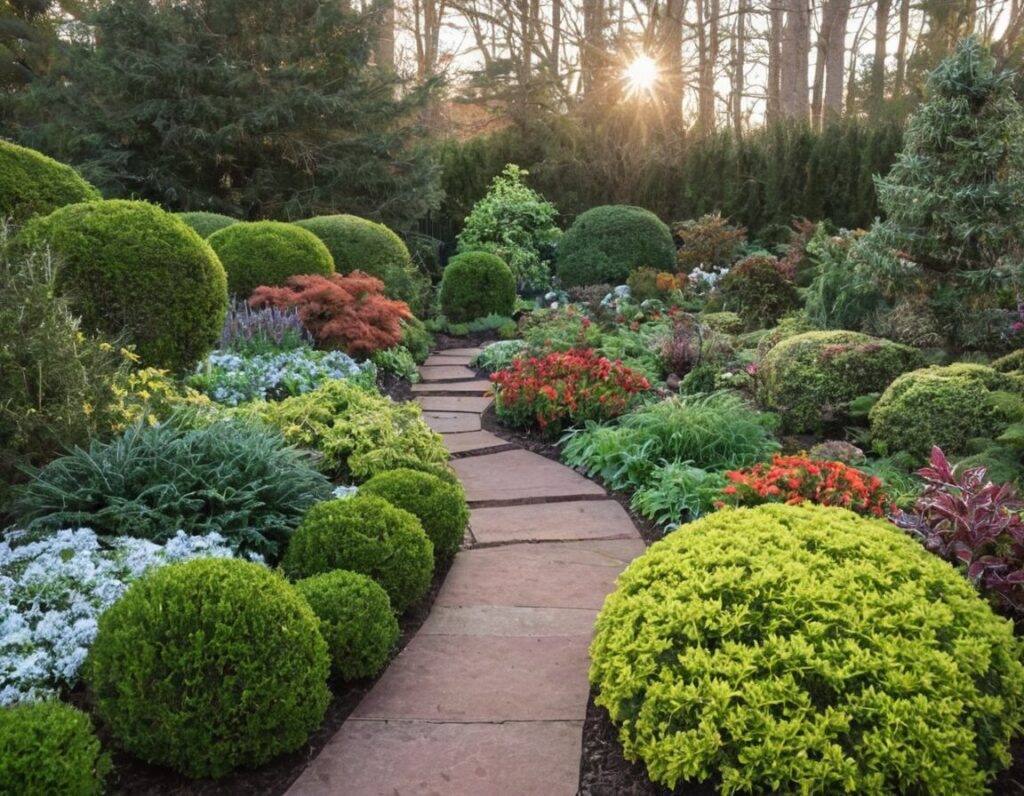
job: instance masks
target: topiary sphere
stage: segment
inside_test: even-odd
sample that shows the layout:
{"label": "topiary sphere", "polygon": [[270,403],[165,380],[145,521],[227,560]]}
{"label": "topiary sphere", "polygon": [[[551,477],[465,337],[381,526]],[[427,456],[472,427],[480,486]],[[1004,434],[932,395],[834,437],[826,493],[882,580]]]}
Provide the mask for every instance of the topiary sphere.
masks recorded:
{"label": "topiary sphere", "polygon": [[320,630],[328,645],[334,675],[344,680],[351,680],[375,676],[384,667],[399,636],[399,628],[386,591],[368,576],[344,570],[335,570],[298,581],[294,586],[307,601],[320,621]]}
{"label": "topiary sphere", "polygon": [[469,518],[469,511],[464,491],[460,484],[448,482],[435,475],[407,468],[400,468],[375,475],[359,488],[359,493],[375,495],[416,516],[433,544],[435,555],[439,558],[446,558],[455,554],[461,544]]}
{"label": "topiary sphere", "polygon": [[87,714],[59,701],[41,701],[0,708],[0,793],[22,796],[98,796],[104,792],[103,781],[111,767],[109,756],[102,751]]}
{"label": "topiary sphere", "polygon": [[71,204],[102,199],[99,191],[82,178],[74,169],[34,150],[0,140],[0,221],[8,221],[19,226],[37,215],[46,215],[61,207]]}
{"label": "topiary sphere", "polygon": [[461,254],[451,259],[443,272],[439,295],[441,311],[452,323],[463,323],[493,314],[497,315],[510,316],[514,307],[516,295],[515,279],[509,266],[498,256],[487,252],[474,251]]}
{"label": "topiary sphere", "polygon": [[401,614],[426,593],[433,573],[433,547],[420,522],[413,514],[393,506],[384,499],[371,495],[358,495],[353,498],[326,501],[316,504],[309,510],[292,538],[282,566],[290,576],[302,578],[338,569],[349,570],[370,576],[384,588],[396,613]]}
{"label": "topiary sphere", "polygon": [[581,214],[558,243],[557,274],[565,287],[603,283],[623,284],[631,272],[641,267],[649,267],[661,271],[676,271],[676,250],[669,228],[652,213],[642,208],[624,205],[610,205],[593,208]]}
{"label": "topiary sphere", "polygon": [[769,408],[781,415],[784,429],[791,433],[817,433],[829,427],[841,425],[849,420],[848,405],[855,398],[882,391],[900,374],[919,366],[922,361],[920,352],[910,347],[860,333],[845,331],[817,331],[795,335],[779,342],[765,355],[759,375],[762,383],[761,400]]}
{"label": "topiary sphere", "polygon": [[673,789],[681,782],[715,781],[723,793],[888,794],[982,795],[996,772],[1010,764],[1010,741],[1024,716],[1024,669],[1011,622],[996,615],[967,578],[887,521],[862,518],[846,510],[803,504],[720,511],[679,528],[629,564],[600,612],[591,649],[590,679],[600,689],[595,703],[607,708],[629,759],[640,758],[654,781]]}
{"label": "topiary sphere", "polygon": [[183,212],[175,214],[180,218],[203,238],[207,238],[213,233],[229,226],[239,223],[237,219],[219,213],[198,211],[196,212]]}
{"label": "topiary sphere", "polygon": [[96,711],[120,746],[143,760],[170,767],[192,778],[223,776],[238,767],[253,767],[301,746],[322,721],[330,696],[326,683],[330,667],[328,650],[311,607],[285,579],[261,565],[234,559],[197,559],[156,569],[131,585],[123,596],[101,615],[86,671]]}
{"label": "topiary sphere", "polygon": [[872,408],[869,417],[871,425],[872,445],[884,455],[906,450],[918,459],[926,459],[933,445],[938,445],[948,456],[967,453],[971,439],[997,437],[1010,423],[1024,418],[1005,416],[999,394],[1019,397],[1024,394],[1024,378],[977,364],[960,363],[944,367],[930,367],[906,373],[892,382]]}
{"label": "topiary sphere", "polygon": [[71,205],[29,222],[17,239],[19,246],[51,249],[59,260],[58,288],[69,297],[74,311],[82,317],[85,328],[115,337],[125,332],[145,365],[180,372],[189,370],[209,352],[218,338],[227,312],[228,298],[224,269],[212,249],[182,220],[152,204],[138,201],[112,200]]}
{"label": "topiary sphere", "polygon": [[209,235],[208,241],[220,258],[227,274],[229,292],[242,298],[248,298],[258,286],[283,286],[292,276],[309,274],[330,275],[336,269],[330,252],[317,236],[292,224],[274,221],[239,222]]}

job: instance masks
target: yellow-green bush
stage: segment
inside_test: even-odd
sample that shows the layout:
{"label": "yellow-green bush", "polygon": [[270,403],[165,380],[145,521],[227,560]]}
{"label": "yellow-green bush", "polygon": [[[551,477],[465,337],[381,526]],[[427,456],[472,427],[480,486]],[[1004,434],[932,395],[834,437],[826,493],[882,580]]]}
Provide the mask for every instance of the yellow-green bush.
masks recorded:
{"label": "yellow-green bush", "polygon": [[178,217],[195,230],[199,235],[205,239],[215,232],[226,227],[239,223],[238,219],[218,213],[210,212],[196,211],[177,213]]}
{"label": "yellow-green bush", "polygon": [[895,527],[835,507],[770,505],[715,513],[682,528],[651,547],[623,573],[597,619],[590,676],[619,731],[627,758],[643,760],[654,781],[667,785],[713,779],[723,793],[882,794],[980,795],[1010,759],[1009,742],[1024,717],[1024,668],[1010,622],[995,615],[968,580]]}
{"label": "yellow-green bush", "polygon": [[0,221],[8,221],[20,225],[35,216],[48,214],[65,205],[101,199],[99,192],[70,167],[33,150],[0,140]]}
{"label": "yellow-green bush", "polygon": [[516,294],[515,278],[507,264],[497,255],[481,251],[469,251],[452,258],[443,273],[439,294],[441,311],[450,322],[462,323],[493,315],[510,316],[513,310]]}

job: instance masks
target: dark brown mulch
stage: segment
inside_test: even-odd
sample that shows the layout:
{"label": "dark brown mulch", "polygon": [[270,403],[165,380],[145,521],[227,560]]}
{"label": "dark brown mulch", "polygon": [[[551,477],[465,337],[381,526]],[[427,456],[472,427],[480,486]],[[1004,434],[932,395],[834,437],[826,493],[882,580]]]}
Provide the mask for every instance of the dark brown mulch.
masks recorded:
{"label": "dark brown mulch", "polygon": [[501,339],[495,330],[487,330],[480,332],[476,332],[461,336],[454,336],[444,333],[433,333],[434,341],[433,352],[442,351],[454,348],[470,348],[479,347]]}
{"label": "dark brown mulch", "polygon": [[390,397],[397,402],[412,400],[411,384],[406,380],[392,373],[378,370],[377,379],[377,386],[381,393]]}

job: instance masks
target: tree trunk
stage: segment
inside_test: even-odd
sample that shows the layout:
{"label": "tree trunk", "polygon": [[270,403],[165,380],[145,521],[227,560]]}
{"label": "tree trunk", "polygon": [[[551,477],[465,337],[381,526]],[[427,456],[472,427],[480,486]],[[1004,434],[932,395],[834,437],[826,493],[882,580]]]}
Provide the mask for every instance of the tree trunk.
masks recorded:
{"label": "tree trunk", "polygon": [[827,42],[826,65],[825,63],[826,74],[823,106],[823,120],[840,117],[842,113],[845,71],[846,38],[850,9],[850,0],[833,0],[834,12]]}
{"label": "tree trunk", "polygon": [[683,26],[685,10],[685,0],[667,0],[660,38],[664,52],[665,102],[668,122],[671,127],[678,127],[682,121],[682,110],[684,95],[684,83],[682,53],[683,37]]}
{"label": "tree trunk", "polygon": [[591,96],[596,93],[599,87],[599,80],[598,75],[604,50],[604,30],[606,22],[604,0],[583,0],[583,38],[580,55],[581,82],[584,95]]}
{"label": "tree trunk", "polygon": [[781,4],[782,0],[773,0],[770,6],[770,21],[768,35],[768,69],[766,93],[766,122],[772,123],[778,120],[782,115],[781,102],[782,44],[782,35],[785,10]]}
{"label": "tree trunk", "polygon": [[384,7],[380,26],[374,48],[374,60],[378,66],[390,69],[395,68],[395,32],[396,18],[394,2],[390,2]]}
{"label": "tree trunk", "polygon": [[697,128],[702,135],[714,131],[715,121],[715,100],[714,69],[718,53],[718,30],[719,0],[697,0],[698,84],[698,111]]}
{"label": "tree trunk", "polygon": [[782,37],[782,57],[780,79],[780,110],[784,117],[804,120],[808,119],[810,27],[810,11],[807,0],[786,0],[786,19]]}
{"label": "tree trunk", "polygon": [[875,7],[875,27],[874,50],[871,72],[871,85],[870,108],[871,115],[876,116],[881,112],[885,96],[885,62],[887,51],[888,26],[891,7],[891,0],[877,0]]}
{"label": "tree trunk", "polygon": [[743,99],[745,80],[746,15],[747,11],[746,0],[739,0],[735,32],[733,39],[733,69],[731,103],[731,110],[733,129],[737,139],[743,135]]}
{"label": "tree trunk", "polygon": [[907,50],[909,34],[909,26],[911,6],[910,0],[901,0],[900,5],[898,42],[896,58],[897,60],[893,95],[898,99],[902,97],[905,89],[904,85],[906,76],[907,58]]}

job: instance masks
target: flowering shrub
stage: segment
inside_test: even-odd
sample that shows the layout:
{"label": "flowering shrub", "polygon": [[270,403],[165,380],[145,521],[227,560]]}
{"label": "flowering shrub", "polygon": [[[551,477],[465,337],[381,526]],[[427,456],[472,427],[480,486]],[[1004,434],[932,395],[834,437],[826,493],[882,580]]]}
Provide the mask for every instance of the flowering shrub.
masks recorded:
{"label": "flowering shrub", "polygon": [[[131,426],[141,423],[152,426],[168,418],[179,408],[190,407],[200,409],[213,407],[208,398],[190,387],[180,388],[165,369],[145,368],[119,374],[111,385],[112,402],[105,412],[109,415],[111,433],[120,434]],[[122,356],[129,357],[135,355],[122,348]]]}
{"label": "flowering shrub", "polygon": [[290,351],[244,355],[221,351],[212,353],[189,379],[189,384],[222,404],[233,406],[255,399],[277,400],[310,392],[329,379],[345,379],[359,386],[370,388],[376,383],[376,369],[372,362],[357,363],[349,356],[339,351],[324,352],[305,348]]}
{"label": "flowering shrub", "polygon": [[287,287],[259,287],[249,299],[253,307],[294,308],[320,347],[340,349],[351,355],[369,355],[378,350],[392,347],[402,342],[402,321],[413,317],[406,302],[385,298],[383,281],[354,270],[349,275],[332,274],[328,276],[302,275],[289,278]]}
{"label": "flowering shrub", "polygon": [[574,349],[564,353],[556,352],[542,358],[516,359],[510,368],[491,375],[496,397],[495,408],[499,417],[515,426],[537,425],[543,432],[557,434],[564,426],[578,424],[588,420],[603,421],[618,416],[627,410],[636,395],[650,386],[646,378],[616,362],[612,362],[589,349]]}
{"label": "flowering shrub", "polygon": [[218,533],[192,537],[180,531],[163,545],[137,538],[123,537],[101,541],[92,530],[62,530],[41,541],[18,544],[22,532],[12,532],[0,544],[0,705],[27,699],[38,699],[60,688],[73,688],[96,632],[98,615],[122,595],[128,584],[150,569],[198,557],[232,557],[233,551]]}
{"label": "flowering shrub", "polygon": [[218,347],[221,351],[247,352],[269,349],[291,349],[314,343],[313,337],[306,329],[294,308],[282,309],[271,306],[255,309],[245,300],[233,298],[221,332]]}
{"label": "flowering shrub", "polygon": [[866,474],[841,462],[812,459],[802,455],[785,456],[774,453],[771,463],[759,463],[749,468],[730,471],[726,475],[730,482],[722,491],[729,503],[739,506],[752,506],[768,503],[800,504],[806,501],[820,505],[842,507],[862,515],[882,517],[890,505],[880,478]]}

